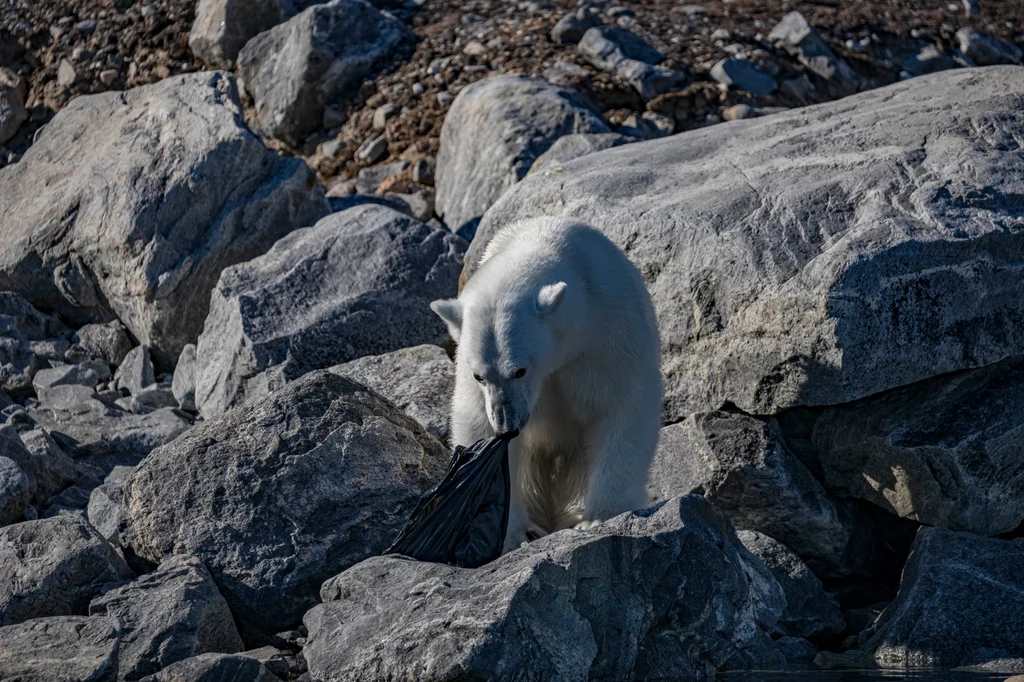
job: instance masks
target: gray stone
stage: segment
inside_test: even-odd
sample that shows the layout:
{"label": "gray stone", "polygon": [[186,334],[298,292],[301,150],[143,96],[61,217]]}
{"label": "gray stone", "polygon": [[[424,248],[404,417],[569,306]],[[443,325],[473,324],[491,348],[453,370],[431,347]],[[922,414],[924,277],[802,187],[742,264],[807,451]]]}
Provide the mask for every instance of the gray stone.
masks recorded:
{"label": "gray stone", "polygon": [[143,682],[279,682],[279,678],[268,672],[259,661],[240,654],[234,655],[207,653],[171,665],[152,676],[144,678]]}
{"label": "gray stone", "polygon": [[863,498],[897,515],[929,525],[990,535],[1012,531],[1024,521],[1024,387],[1024,361],[1020,359],[932,379],[825,411],[814,426],[813,443],[818,452],[826,486],[843,496]]}
{"label": "gray stone", "polygon": [[387,140],[384,134],[373,134],[362,142],[356,152],[355,156],[356,160],[366,163],[376,163],[386,157],[388,152]]}
{"label": "gray stone", "polygon": [[624,28],[612,26],[600,26],[588,29],[577,46],[578,53],[595,67],[621,77],[633,86],[645,100],[651,100],[661,94],[683,89],[687,82],[686,74],[658,65],[665,57],[640,37]]}
{"label": "gray stone", "polygon": [[154,571],[106,592],[92,601],[89,607],[90,616],[115,616],[121,625],[121,643],[118,658],[118,678],[135,680],[145,675],[154,673],[171,664],[203,653],[234,653],[244,648],[228,607],[202,562],[193,557],[176,556],[167,560]]}
{"label": "gray stone", "polygon": [[0,146],[13,137],[22,123],[27,119],[28,115],[24,105],[25,91],[25,85],[21,78],[14,72],[6,68],[0,67]]}
{"label": "gray stone", "polygon": [[71,616],[34,619],[21,624],[0,627],[0,679],[21,682],[112,682],[116,681],[118,647],[120,642],[119,625],[115,619]]}
{"label": "gray stone", "polygon": [[922,526],[913,545],[896,599],[883,612],[874,626],[875,632],[864,649],[878,666],[884,668],[946,667],[981,664],[994,658],[1024,657],[1024,573],[1019,569],[1024,563],[1024,538],[1007,541]]}
{"label": "gray stone", "polygon": [[818,574],[833,577],[868,572],[871,567],[871,522],[848,503],[831,497],[782,440],[775,420],[763,421],[746,415],[719,411],[692,415],[684,421],[663,428],[650,474],[648,489],[656,501],[698,491],[727,514],[738,529],[759,531],[776,539],[795,552]]}
{"label": "gray stone", "polygon": [[178,404],[171,388],[161,386],[156,384],[152,384],[144,389],[139,393],[131,398],[128,408],[129,411],[135,414],[148,414],[162,408],[171,407],[177,407]]}
{"label": "gray stone", "polygon": [[[627,252],[646,279],[659,318],[663,355],[666,422],[731,402],[748,413],[770,414],[795,405],[838,405],[947,372],[986,365],[1024,353],[1024,285],[1018,276],[1024,239],[1016,200],[1024,170],[1024,158],[1010,150],[1024,122],[1024,68],[990,67],[949,71],[908,80],[836,102],[682,133],[669,138],[611,149],[579,158],[558,175],[535,174],[503,196],[486,214],[467,255],[464,278],[471,275],[493,233],[514,220],[542,215],[569,216],[595,225]],[[986,139],[1006,141],[978,146],[977,129],[987,130]]]}
{"label": "gray stone", "polygon": [[416,161],[412,167],[411,175],[413,182],[424,185],[432,186],[434,184],[436,163],[434,157],[425,157]]}
{"label": "gray stone", "polygon": [[[765,564],[779,583],[785,595],[787,604],[779,620],[778,631],[787,638],[804,638],[842,634],[845,627],[843,616],[836,601],[825,592],[821,582],[798,556],[777,540],[756,531],[740,530],[737,534],[744,546]],[[815,658],[813,652],[807,660]],[[787,660],[793,660],[787,655]]]}
{"label": "gray stone", "polygon": [[69,514],[51,518],[25,522],[0,528],[0,625],[10,625],[30,619],[51,616],[85,614],[90,600],[107,584],[135,577],[113,546],[83,519]]}
{"label": "gray stone", "polygon": [[[34,502],[41,508],[48,506],[52,497],[74,483],[79,476],[73,459],[59,447],[52,437],[43,429],[36,428],[18,433],[27,457],[12,457],[32,481],[34,489]],[[6,427],[0,427],[0,437],[5,439],[10,435]],[[0,444],[0,453],[4,453],[5,447]]]}
{"label": "gray stone", "polygon": [[798,11],[791,11],[768,34],[768,40],[798,59],[808,69],[826,81],[836,94],[851,94],[857,90],[859,82],[858,77],[843,59],[836,56],[829,46],[809,24],[804,16]]}
{"label": "gray stone", "polygon": [[400,111],[400,107],[393,103],[385,103],[375,109],[373,117],[373,128],[379,130],[384,130],[386,126],[387,121],[394,116],[398,115]]}
{"label": "gray stone", "polygon": [[725,517],[703,499],[693,496],[608,520],[589,531],[563,530],[513,551],[480,569],[465,569],[392,557],[373,557],[326,582],[320,594],[324,602],[305,615],[309,638],[303,652],[313,679],[348,680],[375,679],[689,679],[711,677],[728,658],[772,628],[785,602],[779,587],[762,563],[744,549]]}
{"label": "gray stone", "polygon": [[380,184],[390,179],[402,176],[406,176],[412,164],[409,160],[399,160],[382,165],[360,169],[357,176],[357,185],[365,185],[372,188],[369,192],[375,192]]}
{"label": "gray stone", "polygon": [[95,323],[85,325],[78,330],[74,337],[75,342],[82,347],[90,357],[105,360],[112,369],[118,367],[133,348],[132,343],[123,324],[118,319],[105,324]]}
{"label": "gray stone", "polygon": [[938,50],[936,46],[927,43],[915,53],[903,59],[902,68],[912,76],[918,76],[954,68],[958,66],[957,62],[951,57],[944,54]]}
{"label": "gray stone", "polygon": [[244,45],[255,36],[289,19],[313,4],[315,0],[198,0],[195,11],[195,19],[188,37],[189,46],[196,57],[211,66],[230,66]]}
{"label": "gray stone", "polygon": [[30,479],[20,467],[11,459],[7,457],[0,456],[0,526],[17,522],[24,518],[26,508],[33,496],[34,490]]}
{"label": "gray stone", "polygon": [[719,61],[712,68],[709,76],[717,82],[729,86],[757,95],[767,95],[777,90],[777,83],[773,77],[760,71],[756,66],[746,59],[728,58]]}
{"label": "gray stone", "polygon": [[524,178],[534,161],[561,136],[576,133],[606,133],[610,131],[594,107],[581,94],[563,87],[554,86],[542,79],[518,74],[508,74],[483,79],[464,88],[452,104],[443,124],[437,158],[436,185],[436,210],[453,232],[482,215],[506,189]]}
{"label": "gray stone", "polygon": [[538,157],[529,170],[528,175],[534,174],[543,171],[552,171],[577,158],[595,152],[629,143],[635,142],[635,138],[617,133],[594,133],[590,134],[573,134],[560,137],[542,154]]}
{"label": "gray stone", "polygon": [[33,386],[37,395],[54,386],[71,384],[85,386],[93,388],[100,382],[99,374],[88,366],[78,365],[65,365],[53,368],[38,370],[33,378]]}
{"label": "gray stone", "polygon": [[285,653],[271,645],[258,648],[239,653],[239,655],[259,661],[268,671],[282,679],[288,680],[291,668]]}
{"label": "gray stone", "polygon": [[330,210],[313,173],[302,159],[282,157],[266,147],[244,122],[233,78],[221,72],[184,74],[130,90],[75,98],[48,123],[19,163],[0,169],[0,233],[6,235],[0,247],[0,289],[16,290],[35,304],[55,310],[76,325],[119,318],[142,344],[149,346],[156,363],[169,369],[185,344],[196,340],[207,312],[209,293],[223,268],[259,255],[294,227],[311,224]]}
{"label": "gray stone", "polygon": [[321,371],[311,373],[257,402],[203,422],[145,459],[126,484],[127,516],[120,542],[156,564],[175,554],[193,554],[203,561],[227,600],[242,632],[271,634],[294,625],[315,602],[322,581],[353,564],[386,548],[404,525],[421,494],[443,476],[451,455],[414,421],[375,394],[346,379]]}
{"label": "gray stone", "polygon": [[447,442],[449,430],[449,417],[455,377],[454,364],[442,348],[432,345],[421,345],[375,356],[367,356],[330,368],[331,372],[351,379],[375,391],[385,397],[427,429],[432,435],[443,442]]}
{"label": "gray stone", "polygon": [[603,24],[599,16],[592,8],[582,7],[577,10],[562,17],[553,27],[550,34],[553,42],[563,44],[577,44],[583,37],[587,30]]}
{"label": "gray stone", "polygon": [[193,344],[187,344],[180,354],[173,374],[172,387],[173,396],[182,410],[193,412],[198,411],[195,400],[197,355],[197,347]]}
{"label": "gray stone", "polygon": [[155,383],[155,375],[150,356],[149,349],[144,345],[133,348],[126,356],[114,374],[113,381],[114,388],[125,389],[133,396],[140,394],[145,387]]}
{"label": "gray stone", "polygon": [[1013,43],[1000,38],[980,32],[972,28],[964,27],[957,31],[956,36],[959,42],[961,51],[978,66],[985,66],[1005,64],[1020,64],[1023,56],[1024,52]]}
{"label": "gray stone", "polygon": [[126,480],[132,473],[133,467],[118,466],[114,468],[102,484],[92,490],[87,504],[87,519],[106,539],[115,545],[119,545],[119,527],[125,513],[124,485]]}
{"label": "gray stone", "polygon": [[289,20],[258,35],[248,42],[238,55],[238,72],[242,84],[255,103],[257,121],[262,132],[269,137],[296,144],[321,126],[326,105],[355,96],[364,80],[371,79],[393,61],[411,53],[416,39],[411,30],[389,13],[380,11],[364,0],[333,0],[325,4],[314,5]]}
{"label": "gray stone", "polygon": [[58,67],[57,76],[57,81],[60,86],[64,88],[69,88],[75,84],[78,79],[78,75],[72,63],[66,59],[62,59]]}
{"label": "gray stone", "polygon": [[206,418],[259,397],[310,371],[367,355],[381,354],[419,343],[440,343],[447,337],[444,325],[430,310],[429,301],[455,295],[466,243],[446,230],[429,227],[380,205],[365,205],[329,216],[310,228],[298,230],[276,244],[267,255],[226,270],[212,296],[211,312],[198,345],[196,403]]}
{"label": "gray stone", "polygon": [[651,112],[643,112],[643,114],[631,113],[617,129],[618,134],[644,139],[656,139],[672,134],[674,129],[675,121],[667,116]]}

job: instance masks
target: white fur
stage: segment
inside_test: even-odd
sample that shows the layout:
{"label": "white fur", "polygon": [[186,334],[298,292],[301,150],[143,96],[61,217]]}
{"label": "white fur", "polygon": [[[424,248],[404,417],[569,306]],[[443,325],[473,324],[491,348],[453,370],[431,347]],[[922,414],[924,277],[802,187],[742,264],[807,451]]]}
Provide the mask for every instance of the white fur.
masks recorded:
{"label": "white fur", "polygon": [[[500,231],[487,246],[480,266],[457,299],[434,302],[431,307],[445,321],[458,345],[451,423],[453,445],[469,445],[482,438],[517,429],[521,432],[511,443],[512,503],[505,552],[531,537],[578,525],[585,527],[628,510],[646,507],[645,480],[657,445],[661,405],[660,348],[653,306],[640,274],[620,250],[597,230],[576,222],[550,217],[517,222]],[[515,379],[515,371],[523,369],[526,375]]]}

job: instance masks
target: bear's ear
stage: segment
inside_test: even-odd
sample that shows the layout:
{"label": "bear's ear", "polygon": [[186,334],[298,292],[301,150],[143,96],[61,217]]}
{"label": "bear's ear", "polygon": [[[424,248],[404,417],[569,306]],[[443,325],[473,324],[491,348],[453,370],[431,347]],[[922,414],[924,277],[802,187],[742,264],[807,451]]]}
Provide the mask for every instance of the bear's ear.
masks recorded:
{"label": "bear's ear", "polygon": [[451,299],[442,299],[436,300],[430,303],[430,307],[446,324],[453,340],[458,342],[461,331],[463,312],[463,307],[461,302],[456,298]]}
{"label": "bear's ear", "polygon": [[551,313],[558,307],[564,297],[568,285],[564,282],[559,282],[543,286],[540,290],[537,300],[537,306],[538,310],[542,315]]}

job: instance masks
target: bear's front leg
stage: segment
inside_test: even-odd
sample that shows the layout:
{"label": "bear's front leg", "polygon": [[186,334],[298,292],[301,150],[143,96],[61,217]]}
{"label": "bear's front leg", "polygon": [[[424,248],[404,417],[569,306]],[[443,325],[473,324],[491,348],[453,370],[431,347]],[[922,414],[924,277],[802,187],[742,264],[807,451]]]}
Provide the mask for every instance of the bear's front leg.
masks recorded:
{"label": "bear's front leg", "polygon": [[587,529],[599,522],[625,512],[648,507],[646,484],[649,468],[657,446],[660,413],[654,408],[652,417],[648,410],[638,409],[601,425],[589,440],[590,446],[590,470],[582,520],[575,528]]}
{"label": "bear's front leg", "polygon": [[510,499],[509,520],[502,553],[505,554],[544,534],[531,522],[524,495],[523,448],[521,437],[511,440],[509,447],[508,459],[510,479]]}

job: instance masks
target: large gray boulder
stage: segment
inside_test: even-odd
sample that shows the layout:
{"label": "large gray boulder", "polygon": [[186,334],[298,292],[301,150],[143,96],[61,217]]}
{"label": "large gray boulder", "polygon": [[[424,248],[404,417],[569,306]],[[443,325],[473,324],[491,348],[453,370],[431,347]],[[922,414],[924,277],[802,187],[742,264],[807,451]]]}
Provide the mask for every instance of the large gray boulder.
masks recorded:
{"label": "large gray boulder", "polygon": [[[1024,232],[1008,227],[1019,224],[1017,197],[1024,189],[1024,161],[1011,143],[1024,125],[1024,67],[990,67],[923,76],[834,102],[597,152],[572,161],[557,175],[536,174],[510,190],[488,211],[471,246],[464,276],[470,276],[494,231],[516,219],[544,215],[570,216],[592,223],[623,248],[645,276],[658,315],[662,339],[666,420],[672,421],[731,402],[744,411],[766,415],[796,405],[836,405],[947,372],[989,364],[1024,352],[1024,312],[1020,277]],[[977,130],[996,143],[979,146]]]}
{"label": "large gray boulder", "polygon": [[301,159],[280,157],[245,126],[233,77],[219,72],[184,74],[132,90],[76,98],[46,126],[20,162],[0,170],[0,232],[5,236],[0,248],[0,288],[19,292],[35,304],[58,311],[77,324],[119,318],[140,342],[150,347],[158,363],[170,367],[184,345],[197,338],[208,309],[209,293],[223,268],[259,255],[290,230],[311,223],[329,211],[323,191],[309,167]]}
{"label": "large gray boulder", "polygon": [[650,474],[648,490],[656,501],[690,493],[700,493],[725,512],[738,529],[759,531],[778,540],[795,552],[819,574],[833,577],[867,573],[873,568],[871,519],[848,502],[832,497],[784,442],[774,420],[764,421],[742,414],[718,411],[692,415],[684,421],[663,428]]}
{"label": "large gray boulder", "polygon": [[316,0],[199,0],[195,9],[195,19],[189,34],[188,43],[194,55],[209,66],[230,66],[244,45],[256,35],[289,19],[313,4]]}
{"label": "large gray boulder", "polygon": [[765,564],[779,583],[786,597],[786,607],[779,619],[778,632],[787,637],[803,638],[840,635],[846,627],[843,616],[837,603],[824,589],[821,582],[797,555],[775,539],[757,531],[741,530],[736,533],[744,546]]}
{"label": "large gray boulder", "polygon": [[30,479],[20,467],[11,458],[0,456],[0,526],[17,522],[24,518],[25,512],[34,492],[34,487]]}
{"label": "large gray boulder", "polygon": [[442,127],[436,165],[436,188],[435,211],[453,231],[482,216],[504,191],[524,178],[534,162],[561,136],[580,133],[610,133],[609,129],[596,109],[578,92],[551,84],[540,78],[517,74],[507,74],[483,79],[462,89],[451,105]]}
{"label": "large gray boulder", "polygon": [[1024,368],[1024,361],[1018,359],[934,379],[826,410],[814,425],[813,439],[827,486],[840,495],[865,499],[893,513],[929,525],[993,536],[1016,529],[1024,520]]}
{"label": "large gray boulder", "polygon": [[51,616],[85,614],[90,600],[107,584],[135,577],[117,551],[87,522],[74,515],[60,515],[52,518],[26,522],[0,528],[0,625],[10,625],[30,619]]}
{"label": "large gray boulder", "polygon": [[864,649],[878,666],[885,668],[948,667],[983,664],[994,659],[1024,658],[1024,542],[1024,537],[1011,540],[989,539],[966,533],[923,527],[918,534],[905,568],[897,597],[883,612],[873,627],[875,632]]}
{"label": "large gray boulder", "polygon": [[391,401],[401,410],[425,427],[428,432],[442,442],[447,442],[452,398],[454,390],[455,374],[454,364],[443,348],[433,345],[421,345],[375,356],[367,356],[330,368],[331,372],[351,379],[377,392]]}
{"label": "large gray boulder", "polygon": [[0,627],[0,679],[21,682],[114,682],[117,678],[117,656],[120,639],[119,624],[115,618],[94,618],[78,616],[33,619],[22,624]]}
{"label": "large gray boulder", "polygon": [[271,634],[293,626],[315,602],[322,581],[368,556],[378,554],[392,542],[422,494],[443,475],[451,455],[412,419],[363,386],[321,370],[291,383],[262,400],[201,423],[145,459],[125,485],[127,511],[121,543],[156,564],[176,554],[191,554],[203,561],[226,598],[242,632]]}
{"label": "large gray boulder", "polygon": [[373,557],[326,582],[320,594],[324,602],[304,617],[310,637],[303,652],[314,680],[411,679],[454,680],[473,679],[689,679],[709,677],[738,650],[765,641],[785,603],[781,590],[764,565],[743,548],[725,517],[701,497],[677,498],[651,509],[620,515],[588,531],[564,530],[520,548],[479,569],[465,569],[392,557]]}
{"label": "large gray boulder", "polygon": [[143,682],[279,682],[280,678],[267,671],[265,667],[260,661],[241,655],[207,653],[172,664],[154,675],[144,678]]}
{"label": "large gray boulder", "polygon": [[429,309],[430,301],[455,295],[466,242],[444,229],[431,227],[380,205],[363,205],[326,217],[311,228],[298,230],[279,242],[264,256],[225,270],[211,297],[210,313],[197,346],[196,405],[206,418],[261,397],[308,372],[367,355],[381,354],[419,343],[440,343],[447,337],[443,322]]}
{"label": "large gray boulder", "polygon": [[315,4],[291,19],[260,34],[248,42],[238,55],[238,73],[244,88],[254,102],[259,127],[265,135],[295,145],[322,126],[325,106],[356,95],[362,82],[372,78],[395,60],[411,54],[416,37],[408,27],[389,13],[379,10],[364,0],[334,0],[324,4]]}
{"label": "large gray boulder", "polygon": [[232,653],[243,650],[244,646],[227,605],[203,564],[195,557],[177,556],[167,560],[156,570],[124,585],[111,589],[93,600],[88,608],[91,616],[115,616],[121,625],[121,642],[118,660],[118,675],[120,679],[133,680],[154,673],[171,664],[203,653]]}

